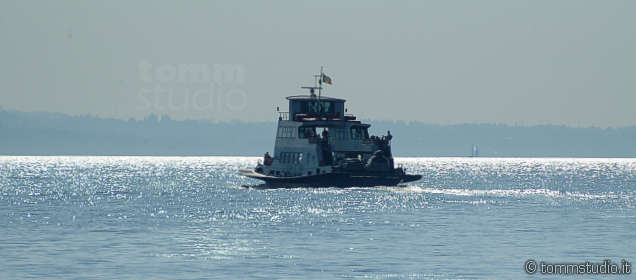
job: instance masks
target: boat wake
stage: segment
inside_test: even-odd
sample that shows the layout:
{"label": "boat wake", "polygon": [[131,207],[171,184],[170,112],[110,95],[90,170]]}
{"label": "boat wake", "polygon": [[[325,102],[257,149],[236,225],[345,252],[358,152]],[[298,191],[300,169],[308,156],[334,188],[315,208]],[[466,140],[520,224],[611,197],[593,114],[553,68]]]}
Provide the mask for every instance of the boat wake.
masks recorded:
{"label": "boat wake", "polygon": [[547,198],[579,200],[619,200],[636,202],[636,192],[624,193],[605,192],[601,193],[590,193],[553,190],[544,188],[506,189],[498,189],[438,188],[414,185],[396,186],[358,187],[326,187],[322,188],[300,187],[272,187],[262,183],[257,185],[243,185],[238,188],[245,189],[265,190],[272,189],[288,189],[305,190],[313,192],[334,192],[341,193],[349,191],[353,192],[358,191],[369,192],[378,191],[393,192],[397,194],[423,194],[464,197],[477,197],[510,198],[541,197]]}
{"label": "boat wake", "polygon": [[[398,193],[420,193],[438,195],[458,196],[477,197],[541,197],[567,199],[586,200],[629,200],[636,201],[636,192],[626,193],[602,192],[604,193],[590,193],[563,191],[540,188],[533,189],[529,188],[523,189],[472,189],[438,188],[419,186],[414,186],[394,187],[378,187],[373,189],[390,191]],[[370,188],[359,188],[362,189],[372,189]]]}

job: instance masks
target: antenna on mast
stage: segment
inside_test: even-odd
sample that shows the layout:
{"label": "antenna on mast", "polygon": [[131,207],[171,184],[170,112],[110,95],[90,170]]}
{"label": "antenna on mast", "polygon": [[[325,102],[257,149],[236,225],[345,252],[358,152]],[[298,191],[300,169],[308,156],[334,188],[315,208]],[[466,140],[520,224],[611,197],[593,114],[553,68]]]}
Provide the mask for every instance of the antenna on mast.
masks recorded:
{"label": "antenna on mast", "polygon": [[319,78],[320,85],[318,98],[320,102],[321,91],[322,87],[323,74],[324,76],[323,70],[323,66],[321,66],[320,75],[320,80]]}
{"label": "antenna on mast", "polygon": [[318,89],[319,93],[318,94],[318,100],[320,100],[321,91],[322,87],[322,80],[323,72],[322,67],[321,65],[321,70],[319,75],[313,75],[315,79],[315,88]]}
{"label": "antenna on mast", "polygon": [[319,83],[320,83],[319,89],[318,100],[318,112],[320,116],[322,114],[321,101],[321,95],[323,75],[324,75],[323,70],[323,66],[321,66],[320,73]]}

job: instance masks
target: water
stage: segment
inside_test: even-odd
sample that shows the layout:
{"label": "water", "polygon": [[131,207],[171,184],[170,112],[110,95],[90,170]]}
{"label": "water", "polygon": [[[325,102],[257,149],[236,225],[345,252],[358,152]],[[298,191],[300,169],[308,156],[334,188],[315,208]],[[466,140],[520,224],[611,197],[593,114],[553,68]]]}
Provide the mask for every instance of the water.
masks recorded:
{"label": "water", "polygon": [[[636,159],[529,159],[469,158],[404,158],[396,160],[414,173],[423,174],[423,179],[405,187],[302,189],[252,189],[239,186],[258,182],[237,176],[238,169],[253,166],[258,158],[232,157],[0,157],[0,278],[101,279],[302,278],[407,279],[536,279],[542,275],[527,275],[523,268],[525,260],[567,262],[636,260]],[[628,276],[596,276],[605,279],[634,279]],[[570,275],[567,279],[581,279]]]}

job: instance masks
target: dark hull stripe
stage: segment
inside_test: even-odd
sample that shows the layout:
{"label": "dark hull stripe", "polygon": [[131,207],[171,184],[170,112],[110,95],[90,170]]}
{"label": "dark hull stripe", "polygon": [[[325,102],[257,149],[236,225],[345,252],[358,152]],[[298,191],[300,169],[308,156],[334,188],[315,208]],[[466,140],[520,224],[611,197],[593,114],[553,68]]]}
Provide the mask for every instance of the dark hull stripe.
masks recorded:
{"label": "dark hull stripe", "polygon": [[292,177],[253,176],[245,174],[243,175],[264,181],[268,187],[342,187],[360,187],[383,186],[395,186],[400,183],[404,183],[414,181],[421,179],[421,175],[365,175],[361,174],[359,175],[336,173],[328,173],[319,175]]}

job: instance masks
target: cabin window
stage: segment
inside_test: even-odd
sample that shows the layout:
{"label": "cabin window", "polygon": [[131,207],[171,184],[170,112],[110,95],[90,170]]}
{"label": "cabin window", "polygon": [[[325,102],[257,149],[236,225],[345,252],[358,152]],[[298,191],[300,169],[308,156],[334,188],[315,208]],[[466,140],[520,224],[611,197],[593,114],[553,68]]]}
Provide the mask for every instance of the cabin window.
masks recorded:
{"label": "cabin window", "polygon": [[295,138],[295,128],[293,127],[280,127],[278,128],[277,137],[280,138]]}
{"label": "cabin window", "polygon": [[350,135],[352,140],[357,140],[368,139],[368,131],[366,127],[356,126],[354,126],[350,128]]}
{"label": "cabin window", "polygon": [[321,109],[320,107],[321,112],[333,113],[333,109],[332,104],[331,102],[321,102]]}
{"label": "cabin window", "polygon": [[330,141],[333,140],[344,140],[345,138],[345,130],[341,128],[330,128],[329,131],[329,137]]}
{"label": "cabin window", "polygon": [[360,136],[360,132],[359,127],[355,126],[350,128],[351,139],[354,140],[359,140],[361,135]]}
{"label": "cabin window", "polygon": [[315,129],[315,127],[299,127],[298,130],[298,137],[301,138],[309,138],[315,136],[316,136]]}
{"label": "cabin window", "polygon": [[326,101],[304,101],[306,102],[302,102],[301,108],[302,112],[311,113],[320,113],[318,112],[327,113],[334,113],[334,109],[335,107],[332,102]]}
{"label": "cabin window", "polygon": [[296,164],[301,162],[303,157],[303,153],[293,152],[281,152],[280,155],[280,162],[286,164]]}

